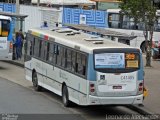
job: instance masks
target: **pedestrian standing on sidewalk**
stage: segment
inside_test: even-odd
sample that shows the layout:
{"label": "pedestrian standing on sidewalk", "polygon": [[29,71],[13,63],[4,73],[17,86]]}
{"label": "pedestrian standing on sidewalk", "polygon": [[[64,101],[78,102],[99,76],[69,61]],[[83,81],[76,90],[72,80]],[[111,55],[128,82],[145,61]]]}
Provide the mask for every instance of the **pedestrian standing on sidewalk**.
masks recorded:
{"label": "pedestrian standing on sidewalk", "polygon": [[24,36],[21,28],[19,31],[19,34],[21,38],[22,43],[21,46],[20,50],[21,52],[20,51],[22,57],[23,46],[24,44]]}
{"label": "pedestrian standing on sidewalk", "polygon": [[21,50],[22,44],[22,40],[21,36],[19,32],[17,32],[16,35],[16,39],[15,43],[16,49],[16,57],[17,61],[19,59],[21,59]]}

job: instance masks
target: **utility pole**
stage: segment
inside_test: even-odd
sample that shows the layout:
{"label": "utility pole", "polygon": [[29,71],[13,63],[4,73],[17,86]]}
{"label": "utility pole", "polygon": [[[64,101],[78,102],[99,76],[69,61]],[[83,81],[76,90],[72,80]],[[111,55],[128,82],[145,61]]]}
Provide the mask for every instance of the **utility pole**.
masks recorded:
{"label": "utility pole", "polygon": [[19,14],[20,9],[19,0],[16,0],[16,13]]}
{"label": "utility pole", "polygon": [[[16,14],[19,14],[20,13],[20,9],[19,0],[16,0]],[[16,31],[20,30],[19,29],[19,22],[16,18]]]}
{"label": "utility pole", "polygon": [[40,0],[37,0],[37,6],[41,5],[40,4]]}

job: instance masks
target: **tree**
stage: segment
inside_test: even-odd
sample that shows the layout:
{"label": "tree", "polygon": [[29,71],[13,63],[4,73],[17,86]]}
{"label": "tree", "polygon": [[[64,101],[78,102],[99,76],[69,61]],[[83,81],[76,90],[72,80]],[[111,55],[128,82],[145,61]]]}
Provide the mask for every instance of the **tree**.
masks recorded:
{"label": "tree", "polygon": [[121,5],[120,3],[121,13],[133,18],[134,20],[135,25],[136,27],[137,23],[143,23],[144,28],[143,31],[145,39],[146,47],[146,66],[151,66],[151,53],[152,43],[154,42],[152,42],[154,26],[155,23],[157,18],[156,15],[156,8],[157,7],[153,6],[153,0],[122,0],[122,1]]}

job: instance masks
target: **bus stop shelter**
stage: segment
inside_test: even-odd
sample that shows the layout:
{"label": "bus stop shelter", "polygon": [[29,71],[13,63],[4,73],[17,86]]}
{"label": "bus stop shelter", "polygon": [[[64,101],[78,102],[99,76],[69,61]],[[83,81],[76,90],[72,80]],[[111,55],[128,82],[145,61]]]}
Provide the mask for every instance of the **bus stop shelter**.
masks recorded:
{"label": "bus stop shelter", "polygon": [[6,16],[10,17],[17,22],[20,22],[20,27],[19,27],[22,31],[23,29],[23,21],[24,21],[27,16],[28,18],[28,15],[20,14],[12,13],[0,11],[0,15]]}

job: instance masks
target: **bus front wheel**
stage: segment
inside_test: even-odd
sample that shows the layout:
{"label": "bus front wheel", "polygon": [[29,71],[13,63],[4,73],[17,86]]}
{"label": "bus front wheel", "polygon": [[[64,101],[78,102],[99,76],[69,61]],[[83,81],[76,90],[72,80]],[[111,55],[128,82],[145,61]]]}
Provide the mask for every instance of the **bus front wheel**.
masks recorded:
{"label": "bus front wheel", "polygon": [[68,90],[66,85],[64,85],[62,89],[62,100],[65,107],[69,107],[70,105],[69,97]]}
{"label": "bus front wheel", "polygon": [[37,73],[35,72],[33,72],[32,80],[34,89],[36,91],[41,91],[42,87],[38,85],[38,80]]}

